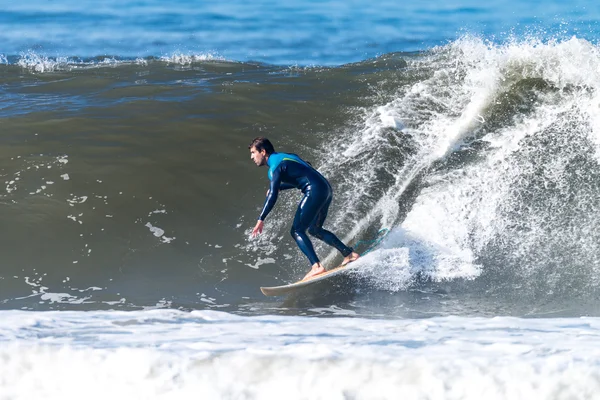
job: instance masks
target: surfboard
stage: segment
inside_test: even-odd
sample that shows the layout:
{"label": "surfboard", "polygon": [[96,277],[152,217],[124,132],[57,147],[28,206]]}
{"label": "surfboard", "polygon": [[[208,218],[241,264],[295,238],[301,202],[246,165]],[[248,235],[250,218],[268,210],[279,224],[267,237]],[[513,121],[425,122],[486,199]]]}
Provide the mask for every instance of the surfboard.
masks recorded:
{"label": "surfboard", "polygon": [[267,296],[278,296],[286,294],[302,288],[333,277],[339,275],[356,268],[361,264],[356,262],[352,262],[344,266],[341,265],[316,276],[303,280],[298,281],[290,284],[272,287],[259,287],[262,293]]}
{"label": "surfboard", "polygon": [[[280,296],[297,290],[347,272],[360,266],[362,263],[354,261],[344,266],[341,265],[335,268],[326,271],[326,272],[310,278],[285,285],[270,287],[259,287],[262,293],[267,296]],[[355,248],[367,246],[363,251],[359,253],[363,256],[375,249],[389,232],[389,228],[383,228],[378,231],[374,239],[370,240],[364,240],[357,242]]]}

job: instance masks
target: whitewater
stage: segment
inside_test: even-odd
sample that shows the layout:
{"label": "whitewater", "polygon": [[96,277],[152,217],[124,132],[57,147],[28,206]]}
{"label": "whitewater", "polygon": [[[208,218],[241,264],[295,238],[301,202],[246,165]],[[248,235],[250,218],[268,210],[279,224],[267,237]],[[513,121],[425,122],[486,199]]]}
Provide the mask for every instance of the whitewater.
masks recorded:
{"label": "whitewater", "polygon": [[443,317],[423,319],[377,320],[344,317],[341,309],[337,318],[282,317],[278,316],[245,317],[211,311],[179,312],[172,310],[150,310],[143,312],[57,312],[35,313],[15,311],[4,312],[0,340],[2,398],[27,399],[42,396],[53,400],[81,396],[97,400],[111,397],[137,399],[272,399],[284,397],[295,399],[355,399],[388,398],[427,399],[522,399],[536,398],[555,399],[593,398],[600,388],[600,374],[598,370],[600,325],[597,318],[540,319]]}

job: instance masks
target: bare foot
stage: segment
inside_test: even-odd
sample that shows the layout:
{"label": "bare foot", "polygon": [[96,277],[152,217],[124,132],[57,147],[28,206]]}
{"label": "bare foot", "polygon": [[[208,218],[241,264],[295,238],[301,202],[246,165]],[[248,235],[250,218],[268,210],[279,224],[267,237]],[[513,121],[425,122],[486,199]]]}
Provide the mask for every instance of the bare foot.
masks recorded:
{"label": "bare foot", "polygon": [[311,269],[302,280],[306,280],[315,276],[323,273],[327,271],[325,269],[320,262],[314,264],[311,268]]}
{"label": "bare foot", "polygon": [[344,259],[341,265],[344,266],[358,259],[360,256],[358,253],[354,252],[351,253],[351,254],[344,258]]}

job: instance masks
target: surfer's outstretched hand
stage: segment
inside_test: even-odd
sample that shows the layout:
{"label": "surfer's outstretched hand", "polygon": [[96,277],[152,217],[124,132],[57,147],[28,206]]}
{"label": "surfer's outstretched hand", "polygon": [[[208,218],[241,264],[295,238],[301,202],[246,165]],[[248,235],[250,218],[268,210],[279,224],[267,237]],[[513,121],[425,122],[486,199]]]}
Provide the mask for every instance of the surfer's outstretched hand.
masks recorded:
{"label": "surfer's outstretched hand", "polygon": [[264,223],[262,220],[258,220],[252,232],[252,237],[255,237],[263,231]]}

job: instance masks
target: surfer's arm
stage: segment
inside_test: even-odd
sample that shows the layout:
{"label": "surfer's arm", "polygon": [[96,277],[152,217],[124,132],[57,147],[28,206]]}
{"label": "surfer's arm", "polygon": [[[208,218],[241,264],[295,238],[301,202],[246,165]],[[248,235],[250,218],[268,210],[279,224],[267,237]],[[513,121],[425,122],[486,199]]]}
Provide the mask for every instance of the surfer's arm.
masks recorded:
{"label": "surfer's arm", "polygon": [[[295,188],[297,187],[291,184],[285,183],[281,183],[279,189],[280,190],[286,190]],[[267,197],[269,195],[270,191],[270,189],[268,189],[266,193]]]}
{"label": "surfer's arm", "polygon": [[281,185],[281,181],[280,168],[276,168],[273,172],[269,190],[267,195],[265,201],[262,211],[258,219],[259,221],[263,221],[271,211],[276,202],[278,197],[278,193]]}

